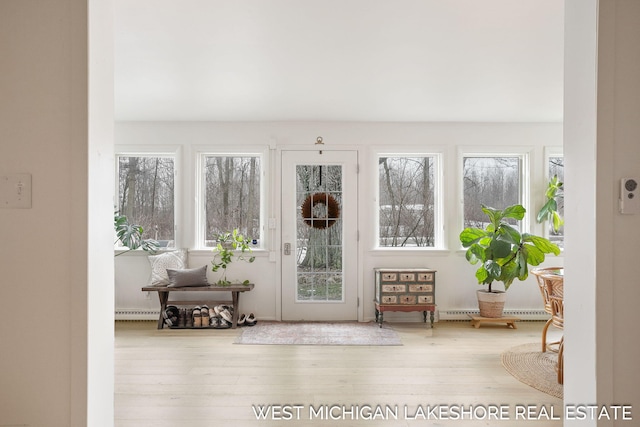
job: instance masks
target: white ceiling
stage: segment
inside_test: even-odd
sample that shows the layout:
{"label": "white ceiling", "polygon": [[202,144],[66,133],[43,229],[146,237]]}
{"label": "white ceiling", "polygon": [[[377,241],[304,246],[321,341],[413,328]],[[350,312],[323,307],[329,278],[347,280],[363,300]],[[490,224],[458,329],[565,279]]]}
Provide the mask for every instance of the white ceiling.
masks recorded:
{"label": "white ceiling", "polygon": [[321,121],[562,121],[564,0],[115,0],[115,99],[117,120]]}

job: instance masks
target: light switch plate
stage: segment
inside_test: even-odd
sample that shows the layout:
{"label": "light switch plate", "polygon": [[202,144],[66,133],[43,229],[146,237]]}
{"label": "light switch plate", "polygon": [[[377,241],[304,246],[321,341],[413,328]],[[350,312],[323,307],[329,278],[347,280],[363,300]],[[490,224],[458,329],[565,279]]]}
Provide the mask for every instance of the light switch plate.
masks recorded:
{"label": "light switch plate", "polygon": [[25,173],[14,173],[0,176],[0,208],[14,208],[23,209],[32,207],[32,178],[31,174]]}

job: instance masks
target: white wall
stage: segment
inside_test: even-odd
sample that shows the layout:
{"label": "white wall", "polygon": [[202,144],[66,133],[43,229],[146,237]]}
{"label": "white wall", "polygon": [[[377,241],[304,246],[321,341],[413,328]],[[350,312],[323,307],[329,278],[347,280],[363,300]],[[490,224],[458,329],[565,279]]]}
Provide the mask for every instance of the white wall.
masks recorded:
{"label": "white wall", "polygon": [[[0,425],[24,425],[42,427],[84,426],[88,424],[87,381],[89,334],[87,303],[89,274],[87,259],[89,235],[88,228],[87,59],[87,0],[53,0],[45,2],[0,2],[0,94],[0,175],[11,173],[30,173],[32,177],[32,207],[28,209],[0,209],[0,254],[2,317],[0,324]],[[109,393],[110,387],[96,381],[96,385]],[[91,283],[100,287],[100,280]]]}
{"label": "white wall", "polygon": [[[624,404],[640,408],[640,372],[635,368],[640,356],[640,346],[637,339],[638,312],[636,303],[640,298],[637,269],[637,242],[640,237],[640,215],[621,215],[617,209],[621,177],[640,177],[640,103],[640,52],[637,47],[640,40],[640,3],[632,0],[566,0],[565,127],[566,182],[577,182],[576,191],[568,191],[566,199],[567,241],[565,303],[565,404],[596,403],[601,405]],[[630,421],[593,419],[584,421],[566,421],[564,425],[597,426],[628,425]]]}
{"label": "white wall", "polygon": [[[275,149],[274,156],[281,150],[294,147],[315,150],[316,137],[322,136],[325,143],[323,150],[350,146],[359,152],[360,172],[359,180],[360,196],[358,203],[361,236],[359,265],[364,307],[359,320],[374,319],[373,296],[373,267],[429,267],[438,270],[436,298],[440,311],[476,309],[475,290],[479,288],[473,275],[475,269],[467,263],[458,243],[460,206],[458,150],[464,147],[495,147],[507,151],[525,149],[530,152],[534,212],[541,206],[546,180],[545,148],[562,146],[562,124],[541,124],[405,123],[282,123],[120,122],[116,125],[116,149],[154,145],[179,148],[183,181],[180,185],[179,215],[182,237],[179,246],[194,248],[194,215],[195,150],[204,147],[227,149],[251,147],[261,150]],[[376,150],[395,150],[425,149],[442,152],[444,157],[445,250],[431,251],[401,250],[374,251],[374,227],[373,216],[367,213],[376,211],[374,183],[377,179]],[[276,262],[270,262],[267,252],[257,253],[257,262],[250,267],[231,265],[230,278],[234,268],[243,268],[242,278],[255,280],[256,290],[241,296],[242,310],[255,313],[259,318],[279,320],[279,254],[276,250]],[[144,295],[139,288],[148,281],[149,265],[144,254],[126,254],[116,258],[116,310],[153,310],[158,308],[157,295]],[[506,310],[542,310],[542,301],[535,280],[531,278],[524,283],[516,283],[510,288]],[[273,184],[267,191],[268,216],[278,217],[281,190]],[[190,251],[190,265],[194,267],[211,263],[211,251]],[[386,319],[419,319],[419,314],[389,313]],[[267,166],[267,173],[273,178],[278,174],[276,161]],[[278,230],[267,234],[266,239],[273,239],[274,247],[279,247]],[[544,229],[531,217],[533,233],[542,234]],[[551,257],[546,265],[562,265],[562,257]],[[278,179],[267,179],[270,184]]]}

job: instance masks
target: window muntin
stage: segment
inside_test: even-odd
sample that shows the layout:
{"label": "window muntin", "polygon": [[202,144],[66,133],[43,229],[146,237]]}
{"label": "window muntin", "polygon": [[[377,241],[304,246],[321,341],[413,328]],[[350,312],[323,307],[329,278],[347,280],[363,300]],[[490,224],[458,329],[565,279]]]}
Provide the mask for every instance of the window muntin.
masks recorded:
{"label": "window muntin", "polygon": [[482,212],[481,204],[498,209],[502,209],[513,204],[524,204],[522,195],[523,155],[465,155],[462,160],[463,164],[463,228],[472,227],[484,228],[487,216]]}
{"label": "window muntin", "polygon": [[216,238],[219,234],[238,228],[241,234],[253,241],[260,242],[261,235],[261,156],[246,154],[239,155],[217,154],[204,154],[202,158],[203,176],[203,208],[204,246],[211,247],[217,245]]}
{"label": "window muntin", "polygon": [[130,223],[139,225],[143,227],[143,238],[158,240],[161,247],[175,247],[175,156],[152,154],[121,154],[117,156],[118,198],[117,212],[127,217]]}
{"label": "window muntin", "polygon": [[413,247],[433,247],[438,246],[437,225],[438,219],[437,198],[438,160],[437,155],[378,155],[378,238],[377,247],[382,248]]}

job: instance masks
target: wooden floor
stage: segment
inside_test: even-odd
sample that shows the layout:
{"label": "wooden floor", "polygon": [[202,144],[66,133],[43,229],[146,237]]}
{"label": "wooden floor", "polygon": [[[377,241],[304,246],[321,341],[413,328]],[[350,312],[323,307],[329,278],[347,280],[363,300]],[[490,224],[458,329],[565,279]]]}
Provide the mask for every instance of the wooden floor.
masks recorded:
{"label": "wooden floor", "polygon": [[[517,425],[562,426],[562,420],[548,420],[544,415],[553,410],[558,418],[562,411],[562,401],[521,383],[506,372],[500,361],[501,351],[516,345],[539,341],[543,322],[518,322],[518,330],[490,324],[476,330],[467,322],[438,322],[429,337],[423,324],[396,323],[391,325],[401,336],[403,346],[321,346],[235,345],[233,340],[242,330],[157,330],[155,322],[116,322],[115,357],[115,427],[250,426],[512,426]],[[503,406],[503,420],[451,420],[441,414],[435,420],[425,421],[430,406],[453,412],[462,405],[468,410],[470,404],[478,417],[483,416],[482,408]],[[266,419],[258,419],[253,410],[260,405],[285,405]],[[515,411],[522,405],[535,405],[535,411],[528,420],[516,419]],[[327,419],[327,412],[340,419]],[[541,412],[542,420],[532,422]],[[325,420],[320,417],[323,406]]]}

